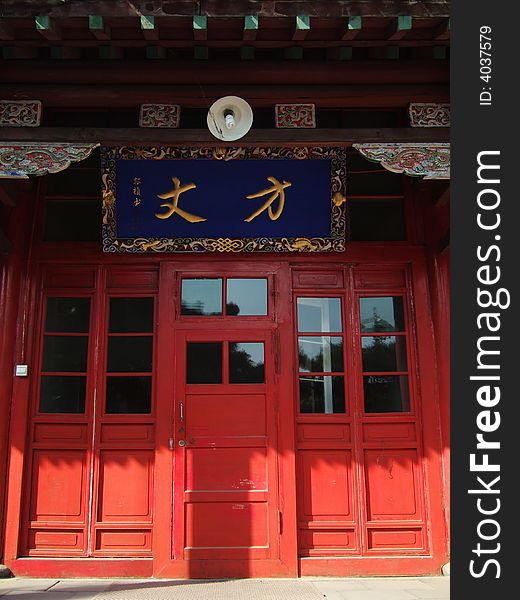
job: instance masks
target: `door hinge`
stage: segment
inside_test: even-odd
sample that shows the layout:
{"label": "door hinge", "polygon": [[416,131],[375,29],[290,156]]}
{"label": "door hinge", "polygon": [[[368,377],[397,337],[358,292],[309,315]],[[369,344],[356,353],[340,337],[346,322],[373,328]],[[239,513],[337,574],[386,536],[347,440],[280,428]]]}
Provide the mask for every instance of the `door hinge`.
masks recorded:
{"label": "door hinge", "polygon": [[283,524],[283,520],[282,513],[279,509],[278,511],[278,534],[280,535],[282,534]]}
{"label": "door hinge", "polygon": [[274,360],[275,375],[279,375],[281,371],[281,365],[280,342],[280,337],[278,331],[272,331],[272,348]]}

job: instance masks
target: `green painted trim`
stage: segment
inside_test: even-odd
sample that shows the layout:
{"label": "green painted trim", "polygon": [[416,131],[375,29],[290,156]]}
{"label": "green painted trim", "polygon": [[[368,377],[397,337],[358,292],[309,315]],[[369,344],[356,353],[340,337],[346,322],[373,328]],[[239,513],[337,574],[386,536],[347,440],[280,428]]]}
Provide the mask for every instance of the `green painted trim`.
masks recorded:
{"label": "green painted trim", "polygon": [[96,15],[89,15],[88,17],[89,25],[89,29],[94,30],[103,30],[104,28],[104,21],[102,16]]}
{"label": "green painted trim", "polygon": [[310,16],[306,15],[298,15],[300,16],[296,16],[296,29],[299,30],[307,30],[307,31],[311,29],[310,22]]}
{"label": "green painted trim", "polygon": [[299,46],[293,46],[285,49],[285,57],[286,59],[295,60],[299,60],[303,58],[303,47]]}
{"label": "green painted trim", "polygon": [[38,30],[49,30],[51,27],[50,17],[48,16],[34,16],[36,28]]}
{"label": "green painted trim", "polygon": [[195,46],[194,49],[194,58],[197,60],[204,60],[208,59],[209,55],[209,52],[208,47],[204,46]]}
{"label": "green painted trim", "polygon": [[406,15],[408,16],[399,16],[398,19],[397,29],[398,31],[411,30],[412,28],[412,16]]}
{"label": "green painted trim", "polygon": [[258,16],[254,15],[248,15],[244,17],[244,30],[258,30],[259,28],[259,20]]}
{"label": "green painted trim", "polygon": [[154,30],[155,28],[155,17],[153,16],[149,16],[141,15],[140,20],[140,25],[142,30]]}
{"label": "green painted trim", "polygon": [[359,16],[348,17],[348,21],[347,28],[349,30],[361,30],[362,28],[362,18],[363,17]]}
{"label": "green painted trim", "polygon": [[196,30],[206,30],[207,28],[207,16],[202,16],[197,15],[193,16],[193,29]]}
{"label": "green painted trim", "polygon": [[255,47],[253,46],[242,46],[240,49],[240,58],[243,60],[254,60],[255,58]]}

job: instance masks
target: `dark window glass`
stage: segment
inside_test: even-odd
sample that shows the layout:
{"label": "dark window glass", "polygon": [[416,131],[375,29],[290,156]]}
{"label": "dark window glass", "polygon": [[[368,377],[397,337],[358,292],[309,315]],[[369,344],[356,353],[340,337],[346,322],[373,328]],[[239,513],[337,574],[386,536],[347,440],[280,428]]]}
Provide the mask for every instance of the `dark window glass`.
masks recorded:
{"label": "dark window glass", "polygon": [[229,373],[230,383],[264,383],[264,343],[248,343],[229,343]]}
{"label": "dark window glass", "polygon": [[344,380],[344,376],[300,376],[300,413],[318,413],[322,414],[345,413],[345,403]]}
{"label": "dark window glass", "polygon": [[108,359],[107,372],[150,372],[152,369],[152,346],[153,338],[150,336],[133,337],[135,336],[126,336],[122,337],[109,337],[108,344]]}
{"label": "dark window glass", "polygon": [[40,395],[40,407],[39,409],[41,413],[67,413],[76,414],[85,413],[86,377],[82,376],[42,376],[41,380]]}
{"label": "dark window glass", "polygon": [[231,316],[253,316],[251,315],[263,316],[267,315],[267,279],[227,279],[227,294],[226,315]]}
{"label": "dark window glass", "polygon": [[343,372],[343,343],[341,337],[335,337],[328,336],[316,337],[298,337],[299,369],[302,372]]}
{"label": "dark window glass", "polygon": [[371,376],[364,376],[364,397],[365,413],[409,412],[410,407],[407,376]]}
{"label": "dark window glass", "polygon": [[348,216],[350,232],[349,236],[352,241],[405,241],[406,235],[403,200],[399,198],[348,198]]}
{"label": "dark window glass", "polygon": [[151,412],[151,392],[152,380],[150,376],[118,377],[108,376],[106,388],[106,414],[147,414]]}
{"label": "dark window glass", "polygon": [[370,372],[407,371],[406,343],[405,336],[386,336],[368,337],[362,337],[362,349],[363,371]]}
{"label": "dark window glass", "polygon": [[47,298],[45,332],[87,333],[89,329],[90,313],[90,298]]}
{"label": "dark window glass", "polygon": [[88,338],[85,336],[45,336],[44,341],[42,368],[43,372],[86,372],[87,368],[87,358]]}
{"label": "dark window glass", "polygon": [[338,298],[311,298],[301,297],[297,299],[298,321],[298,331],[303,332],[342,332],[341,306],[341,300]]}
{"label": "dark window glass", "polygon": [[101,240],[102,221],[100,200],[81,200],[61,201],[47,200],[45,214],[44,241],[59,242],[69,241],[88,242],[96,242]]}
{"label": "dark window glass", "polygon": [[110,307],[109,333],[151,333],[153,330],[153,322],[154,298],[110,298]]}
{"label": "dark window glass", "polygon": [[191,315],[214,316],[222,315],[222,279],[185,279],[182,281],[181,304],[181,315]]}
{"label": "dark window glass", "polygon": [[99,168],[95,169],[79,169],[69,168],[57,173],[48,175],[46,179],[47,185],[47,196],[97,196],[101,198],[102,183],[101,180],[101,172]]}
{"label": "dark window glass", "polygon": [[403,297],[374,297],[360,298],[360,307],[361,329],[362,333],[396,332],[401,332],[405,330],[404,321]]}
{"label": "dark window glass", "polygon": [[222,342],[187,342],[187,371],[186,375],[188,384],[218,384],[222,383]]}

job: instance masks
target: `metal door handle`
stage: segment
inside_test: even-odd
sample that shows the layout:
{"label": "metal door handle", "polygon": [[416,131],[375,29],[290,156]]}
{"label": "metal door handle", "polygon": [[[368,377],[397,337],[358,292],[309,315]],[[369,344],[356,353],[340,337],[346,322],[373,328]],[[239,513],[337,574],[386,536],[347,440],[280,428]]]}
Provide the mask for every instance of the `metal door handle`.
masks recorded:
{"label": "metal door handle", "polygon": [[173,450],[174,440],[174,438],[172,437],[170,438],[169,439],[169,446],[170,450]]}

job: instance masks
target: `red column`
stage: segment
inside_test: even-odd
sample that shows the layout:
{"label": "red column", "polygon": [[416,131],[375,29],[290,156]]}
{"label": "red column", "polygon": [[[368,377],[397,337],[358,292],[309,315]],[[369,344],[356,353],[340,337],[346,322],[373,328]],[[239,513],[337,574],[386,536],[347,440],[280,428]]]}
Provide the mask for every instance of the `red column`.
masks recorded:
{"label": "red column", "polygon": [[12,244],[11,253],[6,256],[1,269],[0,284],[0,446],[0,557],[4,556],[5,518],[5,507],[7,483],[7,469],[9,454],[9,434],[12,392],[16,357],[17,333],[23,305],[22,286],[27,270],[27,260],[30,244],[36,193],[26,189],[21,188],[17,199],[18,205],[12,209],[8,217],[7,234]]}

